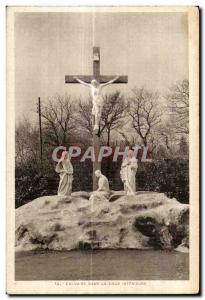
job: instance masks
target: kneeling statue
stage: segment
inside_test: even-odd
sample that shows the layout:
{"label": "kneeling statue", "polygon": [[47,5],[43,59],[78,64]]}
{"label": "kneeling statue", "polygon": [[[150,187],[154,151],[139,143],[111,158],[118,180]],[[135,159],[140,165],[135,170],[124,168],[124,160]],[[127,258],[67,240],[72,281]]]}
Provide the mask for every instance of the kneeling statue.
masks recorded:
{"label": "kneeling statue", "polygon": [[100,170],[96,170],[95,173],[95,175],[98,179],[99,177],[98,184],[98,189],[91,194],[90,200],[93,200],[95,196],[96,197],[98,198],[105,197],[107,199],[109,198],[110,192],[108,179],[102,174]]}

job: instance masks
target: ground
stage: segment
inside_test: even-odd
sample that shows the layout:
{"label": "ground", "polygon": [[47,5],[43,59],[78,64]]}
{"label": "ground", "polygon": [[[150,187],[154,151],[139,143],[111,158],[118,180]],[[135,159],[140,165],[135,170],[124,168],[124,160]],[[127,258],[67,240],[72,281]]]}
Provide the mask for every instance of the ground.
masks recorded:
{"label": "ground", "polygon": [[189,280],[189,254],[175,251],[157,250],[140,250],[118,249],[116,250],[89,250],[83,251],[79,250],[69,251],[51,251],[47,250],[39,251],[31,251],[17,252],[15,260],[15,280],[90,280]]}
{"label": "ground", "polygon": [[167,198],[163,193],[147,192],[139,192],[134,196],[125,196],[123,192],[115,192],[113,191],[108,199],[100,195],[95,196],[92,202],[89,200],[90,194],[86,192],[79,192],[73,193],[70,197],[48,196],[38,198],[16,209],[16,251],[43,250],[60,250],[87,249],[175,249],[184,252],[188,252],[188,223],[189,205],[179,203],[177,200]]}

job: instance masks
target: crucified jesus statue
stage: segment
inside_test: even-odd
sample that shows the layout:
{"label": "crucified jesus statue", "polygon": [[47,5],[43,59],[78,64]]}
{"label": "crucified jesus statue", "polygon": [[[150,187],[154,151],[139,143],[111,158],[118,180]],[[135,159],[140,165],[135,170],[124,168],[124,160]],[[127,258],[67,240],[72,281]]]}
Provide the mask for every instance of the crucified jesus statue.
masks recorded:
{"label": "crucified jesus statue", "polygon": [[101,117],[104,101],[102,94],[102,88],[113,83],[114,82],[120,77],[118,76],[113,79],[103,84],[100,84],[97,80],[93,79],[90,84],[83,81],[76,77],[74,77],[78,82],[89,88],[90,88],[92,99],[93,106],[92,109],[92,116],[93,114],[95,118],[93,119],[95,120],[94,125],[94,131],[99,129],[99,125]]}

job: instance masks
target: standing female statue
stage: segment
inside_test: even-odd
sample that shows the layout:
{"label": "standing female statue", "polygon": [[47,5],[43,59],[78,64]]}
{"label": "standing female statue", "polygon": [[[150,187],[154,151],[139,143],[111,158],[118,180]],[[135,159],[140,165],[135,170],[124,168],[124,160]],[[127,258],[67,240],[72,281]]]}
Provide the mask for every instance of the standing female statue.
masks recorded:
{"label": "standing female statue", "polygon": [[129,195],[135,195],[136,191],[136,174],[138,166],[137,160],[133,155],[134,151],[130,150],[129,149],[127,157],[123,160],[120,173],[121,179],[124,185],[124,189],[126,194]]}
{"label": "standing female statue", "polygon": [[58,196],[67,196],[71,195],[72,190],[73,172],[73,167],[70,161],[70,159],[67,151],[63,151],[61,157],[61,158],[56,166],[55,170],[60,176],[60,180],[58,190]]}

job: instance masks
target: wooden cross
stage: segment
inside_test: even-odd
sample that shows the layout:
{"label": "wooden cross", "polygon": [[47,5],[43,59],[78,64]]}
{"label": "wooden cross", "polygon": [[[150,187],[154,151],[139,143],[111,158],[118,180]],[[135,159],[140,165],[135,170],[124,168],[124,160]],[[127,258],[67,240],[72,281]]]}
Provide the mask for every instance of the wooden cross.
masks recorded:
{"label": "wooden cross", "polygon": [[[94,79],[95,79],[100,83],[105,83],[111,80],[117,76],[118,75],[101,75],[100,72],[100,47],[93,47],[93,75],[66,75],[65,78],[65,83],[78,83],[78,81],[74,78],[75,76],[84,81],[85,82],[89,83]],[[119,78],[112,84],[117,84],[128,83],[128,76],[119,76]]]}
{"label": "wooden cross", "polygon": [[[80,83],[74,78],[77,77],[87,83],[89,83],[94,79],[95,79],[100,83],[105,83],[111,80],[117,76],[115,75],[101,75],[100,72],[100,47],[93,47],[93,75],[66,75],[65,78],[65,83],[72,84]],[[100,148],[100,139],[98,135],[97,136],[95,132],[93,132],[93,144],[95,151],[95,158],[97,159]],[[101,163],[96,160],[93,164],[93,190],[96,190],[97,186],[97,181],[96,177],[94,173],[97,170],[101,170]],[[117,80],[112,83],[114,84],[123,84],[128,83],[128,76],[119,76]]]}

